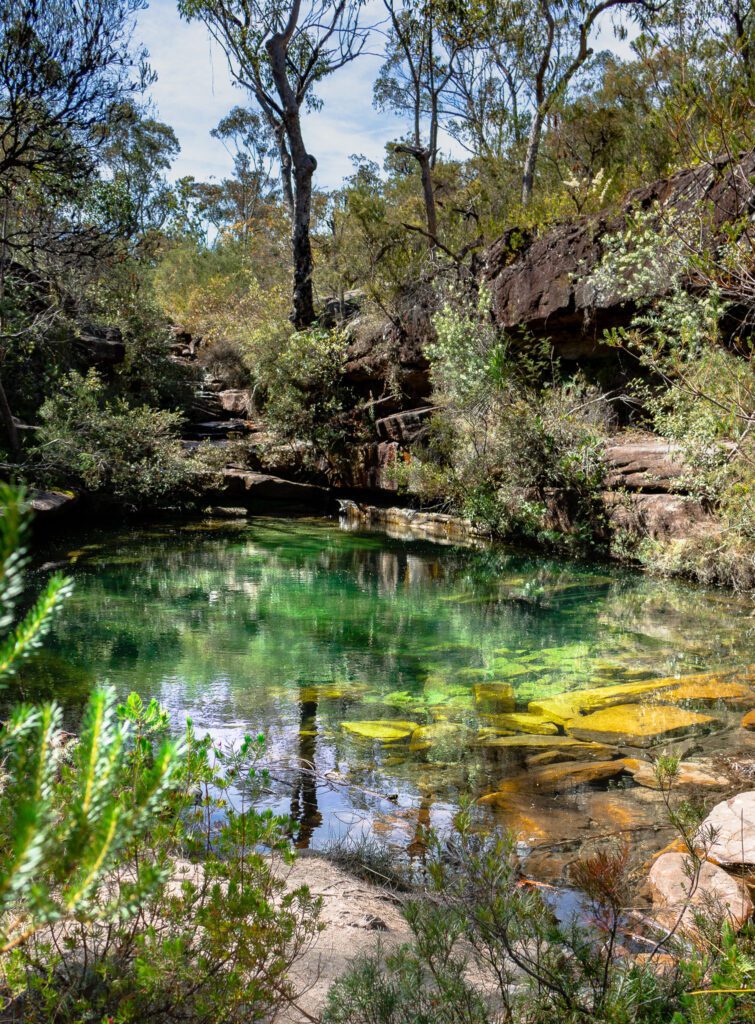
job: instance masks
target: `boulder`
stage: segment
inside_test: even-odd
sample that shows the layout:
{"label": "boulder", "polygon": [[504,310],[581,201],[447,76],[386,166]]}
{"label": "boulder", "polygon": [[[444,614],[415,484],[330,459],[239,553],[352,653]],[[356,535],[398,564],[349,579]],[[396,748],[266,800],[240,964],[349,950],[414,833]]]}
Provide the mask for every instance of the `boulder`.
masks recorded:
{"label": "boulder", "polygon": [[673,706],[625,704],[599,710],[571,721],[568,725],[568,732],[577,739],[620,745],[646,747],[669,740],[709,731],[718,723],[714,717]]}
{"label": "boulder", "polygon": [[27,505],[33,510],[36,517],[42,517],[45,521],[51,518],[57,518],[71,511],[78,501],[78,496],[75,492],[67,491],[46,491],[34,489],[28,493]]}
{"label": "boulder", "polygon": [[711,861],[724,866],[755,865],[755,791],[747,791],[717,804],[703,822],[696,836],[696,840],[705,851],[707,856]]}
{"label": "boulder", "polygon": [[743,716],[741,723],[742,727],[750,731],[755,731],[755,710],[752,710]]}
{"label": "boulder", "polygon": [[383,441],[395,441],[406,447],[420,438],[427,430],[429,418],[436,409],[432,406],[423,406],[423,407],[397,412],[379,419],[375,423],[375,429],[378,437]]}
{"label": "boulder", "polygon": [[287,480],[271,475],[229,468],[222,471],[222,487],[220,493],[221,498],[232,498],[234,503],[238,501],[281,504],[300,507],[326,507],[333,503],[329,489],[316,485]]}
{"label": "boulder", "polygon": [[249,414],[251,403],[250,391],[244,390],[230,389],[221,391],[217,393],[217,399],[223,411],[239,417],[245,417]]}
{"label": "boulder", "polygon": [[753,904],[742,882],[729,875],[720,867],[706,861],[700,866],[699,873],[695,874],[689,858],[678,852],[669,852],[663,854],[654,861],[648,876],[648,884],[660,923],[666,928],[673,928],[681,916],[680,931],[693,934],[697,931],[694,919],[696,911],[708,914],[719,909],[725,915],[736,930],[740,930],[753,914]]}
{"label": "boulder", "polygon": [[611,489],[627,489],[633,491],[664,492],[678,492],[683,489],[680,483],[685,471],[678,448],[661,439],[649,439],[642,442],[610,444],[605,450],[605,458],[607,470],[606,486]]}
{"label": "boulder", "polygon": [[87,324],[81,327],[75,339],[76,346],[81,352],[89,365],[100,368],[105,368],[117,365],[124,361],[126,354],[126,348],[121,331],[118,327]]}

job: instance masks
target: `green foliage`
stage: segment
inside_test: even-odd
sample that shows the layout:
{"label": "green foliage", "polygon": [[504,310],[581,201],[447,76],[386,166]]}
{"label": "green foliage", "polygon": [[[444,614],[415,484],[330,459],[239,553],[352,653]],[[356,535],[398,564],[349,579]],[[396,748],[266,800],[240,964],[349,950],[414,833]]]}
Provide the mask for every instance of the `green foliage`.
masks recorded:
{"label": "green foliage", "polygon": [[174,413],[145,406],[131,406],[124,398],[108,399],[102,379],[93,369],[85,376],[73,372],[64,380],[58,394],[48,399],[40,410],[40,426],[33,451],[39,476],[54,485],[68,485],[107,495],[132,507],[170,501],[189,490],[197,467],[186,457],[176,437],[180,416]]}
{"label": "green foliage", "polygon": [[596,914],[589,927],[574,920],[559,921],[538,887],[521,883],[514,838],[503,834],[486,834],[468,811],[462,811],[447,842],[431,836],[428,869],[432,882],[431,892],[408,903],[403,911],[412,933],[411,942],[394,951],[359,961],[332,989],[324,1019],[332,1024],[386,1024],[440,1020],[453,1024],[469,1021],[484,1024],[495,1021],[564,1022],[592,1021],[630,1024],[668,1021],[680,988],[681,978],[675,971],[663,975],[618,953],[621,912],[629,897],[626,851],[604,852],[580,863],[580,880]]}
{"label": "green foliage", "polygon": [[56,574],[51,577],[29,610],[19,618],[18,605],[23,593],[24,573],[28,560],[24,544],[29,520],[24,508],[25,491],[0,482],[0,605],[0,685],[18,669],[20,663],[39,647],[61,605],[70,592],[72,582],[61,574]]}
{"label": "green foliage", "polygon": [[[721,535],[660,550],[648,542],[637,552],[644,561],[664,571],[684,572],[707,582],[722,582],[749,589],[755,581],[755,444],[750,433],[755,410],[752,342],[745,329],[726,344],[723,334],[724,318],[731,313],[730,304],[723,300],[708,250],[698,240],[709,228],[705,216],[678,215],[675,211],[658,208],[629,217],[626,230],[605,240],[605,256],[590,280],[598,297],[608,292],[624,300],[631,300],[637,308],[629,328],[609,335],[609,342],[635,353],[648,376],[635,385],[654,431],[675,443],[686,468],[681,484],[718,513]],[[743,278],[743,252],[723,257],[734,280]],[[687,290],[691,275],[706,275],[710,286],[700,294]]]}
{"label": "green foliage", "polygon": [[287,441],[304,441],[311,447],[306,462],[313,464],[324,458],[334,469],[350,440],[347,415],[349,395],[341,380],[346,354],[347,339],[343,332],[316,327],[306,331],[293,333],[275,361],[267,367],[263,381],[266,392],[265,419],[279,437]]}
{"label": "green foliage", "polygon": [[[4,775],[0,792],[0,984],[4,1013],[32,1024],[112,1020],[135,1024],[148,1019],[209,1024],[268,1019],[294,996],[288,970],[316,934],[318,905],[305,888],[287,889],[284,868],[292,859],[289,821],[255,809],[256,798],[269,779],[263,766],[264,738],[248,736],[236,747],[223,747],[197,737],[190,722],[179,739],[170,738],[170,718],[154,699],[146,705],[135,693],[118,706],[113,689],[101,688],[90,695],[76,739],[61,729],[62,709],[56,703],[13,708],[0,733]],[[69,584],[57,577],[44,591],[44,600],[13,629],[14,610],[22,589],[23,493],[2,486],[0,528],[2,626],[16,660],[38,644]]]}
{"label": "green foliage", "polygon": [[[486,311],[487,297],[483,294],[474,306],[462,298],[446,304],[434,320],[437,339],[427,347],[433,378],[435,403],[441,406],[429,438],[398,471],[400,483],[429,500],[450,496],[455,508],[503,535],[532,537],[550,543],[583,544],[593,542],[600,525],[596,496],[603,481],[601,399],[578,378],[560,383],[548,361],[546,348],[539,349],[526,339],[504,335],[493,326]],[[554,491],[565,492],[570,502],[570,524],[558,523],[550,498]]]}

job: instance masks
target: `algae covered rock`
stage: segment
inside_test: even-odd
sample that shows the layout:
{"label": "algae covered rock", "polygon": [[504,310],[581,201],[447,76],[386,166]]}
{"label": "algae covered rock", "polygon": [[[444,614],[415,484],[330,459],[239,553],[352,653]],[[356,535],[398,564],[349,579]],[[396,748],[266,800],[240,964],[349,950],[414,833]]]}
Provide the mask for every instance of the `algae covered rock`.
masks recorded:
{"label": "algae covered rock", "polygon": [[714,717],[674,706],[625,704],[599,710],[571,722],[568,727],[569,733],[578,739],[632,746],[647,747],[663,741],[710,731],[718,722]]}
{"label": "algae covered rock", "polygon": [[420,726],[410,735],[410,751],[421,751],[429,749],[438,744],[449,740],[458,741],[465,730],[462,724],[447,721],[439,721],[432,724]]}
{"label": "algae covered rock", "polygon": [[505,711],[513,711],[515,706],[515,699],[513,687],[507,682],[483,682],[475,684],[474,689],[475,700],[478,705],[489,706]]}
{"label": "algae covered rock", "polygon": [[755,791],[747,791],[717,804],[703,822],[696,836],[696,840],[705,850],[708,858],[718,864],[726,866],[755,864]]}
{"label": "algae covered rock", "polygon": [[485,722],[492,732],[500,730],[503,734],[519,732],[546,735],[554,735],[558,733],[558,729],[556,725],[540,716],[525,712],[517,713],[510,713],[492,714],[484,716]]}
{"label": "algae covered rock", "polygon": [[365,738],[385,742],[405,739],[411,736],[418,728],[417,723],[403,720],[376,720],[372,721],[346,721],[342,723],[342,728],[349,733]]}

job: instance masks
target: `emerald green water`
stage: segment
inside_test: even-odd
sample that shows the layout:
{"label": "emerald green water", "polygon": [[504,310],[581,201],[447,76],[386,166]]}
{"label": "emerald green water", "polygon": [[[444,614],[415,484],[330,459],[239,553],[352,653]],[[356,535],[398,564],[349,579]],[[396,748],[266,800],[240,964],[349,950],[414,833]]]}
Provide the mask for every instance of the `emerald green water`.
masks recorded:
{"label": "emerald green water", "polygon": [[[342,530],[336,522],[323,520],[253,519],[174,523],[62,541],[43,553],[48,564],[65,560],[75,579],[75,594],[39,656],[20,680],[28,697],[57,696],[72,718],[94,681],[110,681],[122,694],[132,690],[161,699],[178,722],[187,716],[225,742],[254,729],[267,733],[274,780],[268,803],[293,814],[301,822],[300,845],[319,844],[334,835],[371,827],[411,847],[416,826],[445,820],[463,794],[481,794],[513,766],[477,741],[487,721],[474,696],[474,683],[494,680],[513,683],[519,705],[548,693],[635,679],[741,666],[755,661],[755,638],[751,604],[727,594],[666,583],[596,565],[561,562],[500,549],[465,550]],[[345,720],[408,720],[419,725],[448,720],[464,727],[423,751],[411,751],[407,742],[384,744],[352,735],[340,726]]]}

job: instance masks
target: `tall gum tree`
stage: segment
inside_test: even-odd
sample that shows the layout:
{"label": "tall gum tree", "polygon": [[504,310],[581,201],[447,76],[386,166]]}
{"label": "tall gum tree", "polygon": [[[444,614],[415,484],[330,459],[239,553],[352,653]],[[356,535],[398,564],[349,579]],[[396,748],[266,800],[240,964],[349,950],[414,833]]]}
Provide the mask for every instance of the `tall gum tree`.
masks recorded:
{"label": "tall gum tree", "polygon": [[316,320],[312,275],[313,263],[310,229],[312,198],[312,179],[318,163],[305,144],[302,128],[302,114],[320,105],[314,91],[316,84],[356,58],[364,47],[368,31],[359,26],[360,0],[202,0],[179,0],[179,9],[184,18],[201,20],[226,54],[233,79],[254,98],[273,133],[278,148],[282,189],[291,217],[293,277],[293,323],[297,330],[306,328]]}

